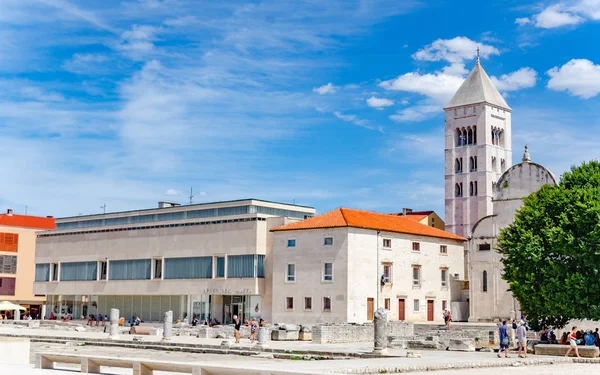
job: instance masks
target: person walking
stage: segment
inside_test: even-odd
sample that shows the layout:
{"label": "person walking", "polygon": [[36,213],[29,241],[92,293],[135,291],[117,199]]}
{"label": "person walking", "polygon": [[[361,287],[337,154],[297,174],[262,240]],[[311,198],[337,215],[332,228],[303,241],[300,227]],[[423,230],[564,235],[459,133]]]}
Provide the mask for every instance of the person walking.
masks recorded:
{"label": "person walking", "polygon": [[235,343],[240,343],[240,333],[241,321],[236,314],[233,316],[234,324],[234,329]]}
{"label": "person walking", "polygon": [[447,310],[444,310],[444,312],[443,316],[446,327],[449,331],[450,327],[451,317],[451,313]]}
{"label": "person walking", "polygon": [[509,346],[510,342],[509,339],[507,321],[503,321],[499,327],[500,348],[497,355],[499,359],[500,357],[501,359],[501,352],[504,351],[506,359],[507,358],[509,358],[508,353]]}
{"label": "person walking", "polygon": [[[525,322],[521,321],[517,329],[517,338],[519,347],[518,350],[518,357],[520,358],[527,358],[527,331],[526,327]],[[521,354],[522,350],[524,353],[524,357]]]}
{"label": "person walking", "polygon": [[255,318],[252,318],[250,324],[250,340],[252,344],[254,343],[256,335],[257,327],[258,325]]}
{"label": "person walking", "polygon": [[569,336],[569,344],[570,346],[565,356],[566,357],[568,357],[571,351],[574,349],[577,357],[580,357],[577,346],[577,327],[573,325],[571,332]]}

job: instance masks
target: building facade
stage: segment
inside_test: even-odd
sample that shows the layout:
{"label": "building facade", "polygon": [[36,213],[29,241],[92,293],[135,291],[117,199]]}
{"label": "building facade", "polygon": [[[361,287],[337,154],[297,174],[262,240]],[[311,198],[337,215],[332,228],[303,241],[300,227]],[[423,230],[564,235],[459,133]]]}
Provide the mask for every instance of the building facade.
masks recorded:
{"label": "building facade", "polygon": [[270,228],[314,216],[314,208],[251,199],[181,206],[161,203],[160,208],[57,219],[56,230],[39,234],[36,267],[35,293],[47,295],[47,319],[52,312],[56,317],[71,313],[76,318],[93,314],[108,314],[110,308],[118,308],[124,317],[137,316],[146,321],[160,321],[165,311],[172,310],[175,317],[216,319],[221,322],[230,322],[233,315],[270,319],[271,309],[271,239]]}
{"label": "building facade", "polygon": [[401,215],[425,225],[433,227],[438,229],[445,230],[445,224],[443,220],[433,211],[414,211],[409,208],[403,208],[403,212],[396,215]]}
{"label": "building facade", "polygon": [[402,216],[341,208],[307,220],[274,228],[273,247],[273,299],[272,303],[273,321],[278,322],[310,324],[347,322],[362,323],[372,320],[374,311],[379,307],[387,309],[389,319],[413,321],[442,321],[442,311],[449,308],[453,299],[452,280],[461,278],[464,267],[464,238],[417,222]]}
{"label": "building facade", "polygon": [[520,309],[519,304],[510,292],[508,283],[502,279],[503,266],[501,261],[502,257],[496,250],[497,241],[500,231],[514,221],[515,213],[523,204],[523,198],[540,189],[545,184],[557,184],[554,175],[546,167],[532,162],[526,145],[525,153],[522,162],[508,169],[499,179],[493,190],[493,210],[492,214],[482,218],[473,226],[471,236],[468,242],[470,265],[470,302],[470,314],[469,321],[477,322],[520,317]]}
{"label": "building facade", "polygon": [[36,236],[38,232],[55,229],[55,219],[50,217],[46,218],[26,215],[16,215],[9,209],[6,214],[0,214],[0,301],[9,301],[27,308],[32,317],[36,317],[41,314],[45,299],[43,294],[34,293],[33,288],[35,270]]}
{"label": "building facade", "polygon": [[493,84],[478,60],[475,66],[454,96],[445,108],[445,222],[447,231],[466,237],[470,235],[470,228],[481,218],[491,214],[493,210],[492,199],[494,187],[500,176],[512,163],[511,138],[511,109]]}

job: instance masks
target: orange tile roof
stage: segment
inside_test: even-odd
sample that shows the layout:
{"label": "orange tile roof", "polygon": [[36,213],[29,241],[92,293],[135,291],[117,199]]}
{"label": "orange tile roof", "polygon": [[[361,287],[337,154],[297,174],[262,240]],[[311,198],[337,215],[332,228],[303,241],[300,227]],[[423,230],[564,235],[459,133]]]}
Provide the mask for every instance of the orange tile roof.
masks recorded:
{"label": "orange tile roof", "polygon": [[54,218],[48,218],[35,216],[11,214],[12,215],[4,214],[0,214],[0,226],[4,226],[21,227],[37,229],[53,230],[56,226]]}
{"label": "orange tile roof", "polygon": [[435,228],[419,223],[404,216],[399,216],[346,208],[339,208],[332,211],[304,220],[271,229],[274,231],[284,231],[314,229],[345,227],[352,227],[418,235],[456,240],[461,241],[467,240],[460,236]]}

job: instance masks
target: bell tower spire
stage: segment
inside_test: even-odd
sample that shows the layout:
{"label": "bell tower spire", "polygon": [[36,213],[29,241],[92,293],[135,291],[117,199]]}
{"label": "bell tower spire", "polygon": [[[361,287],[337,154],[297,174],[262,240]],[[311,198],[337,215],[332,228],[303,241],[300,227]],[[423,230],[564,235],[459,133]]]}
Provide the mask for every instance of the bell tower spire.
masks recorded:
{"label": "bell tower spire", "polygon": [[476,64],[479,65],[480,63],[480,50],[479,45],[476,50]]}

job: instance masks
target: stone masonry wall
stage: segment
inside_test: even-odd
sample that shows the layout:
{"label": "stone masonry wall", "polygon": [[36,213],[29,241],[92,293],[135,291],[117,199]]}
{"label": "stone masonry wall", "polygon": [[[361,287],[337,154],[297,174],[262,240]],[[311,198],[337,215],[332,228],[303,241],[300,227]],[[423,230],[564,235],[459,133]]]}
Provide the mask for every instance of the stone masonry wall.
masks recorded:
{"label": "stone masonry wall", "polygon": [[[321,344],[330,343],[343,343],[368,342],[374,340],[374,327],[372,323],[364,324],[328,324],[313,326],[312,331],[312,342]],[[414,325],[411,323],[397,321],[388,322],[388,335],[395,336],[414,336]]]}

